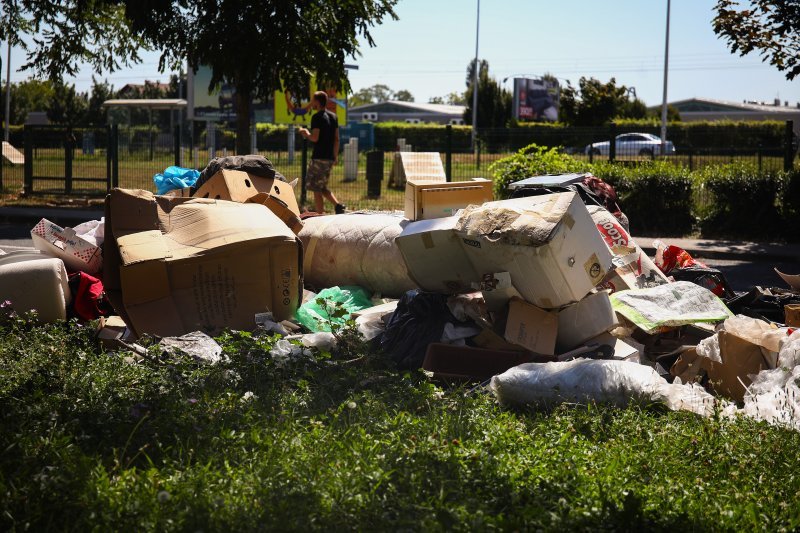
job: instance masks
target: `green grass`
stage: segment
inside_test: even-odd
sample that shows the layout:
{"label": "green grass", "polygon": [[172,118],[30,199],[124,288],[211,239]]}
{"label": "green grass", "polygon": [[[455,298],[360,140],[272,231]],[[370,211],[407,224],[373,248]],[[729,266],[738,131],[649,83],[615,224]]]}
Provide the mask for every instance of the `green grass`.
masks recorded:
{"label": "green grass", "polygon": [[597,406],[566,405],[547,411],[504,409],[489,395],[435,387],[420,372],[399,373],[377,353],[354,359],[364,348],[350,342],[346,354],[316,354],[279,366],[267,354],[274,339],[230,332],[219,339],[231,361],[214,367],[198,366],[189,360],[161,357],[154,351],[141,363],[126,362],[126,353],[103,354],[94,344],[90,329],[70,323],[36,327],[14,319],[0,330],[0,529],[135,530],[456,530],[519,529],[796,530],[800,525],[799,434],[746,420],[703,419],[650,406],[634,406],[623,410]]}

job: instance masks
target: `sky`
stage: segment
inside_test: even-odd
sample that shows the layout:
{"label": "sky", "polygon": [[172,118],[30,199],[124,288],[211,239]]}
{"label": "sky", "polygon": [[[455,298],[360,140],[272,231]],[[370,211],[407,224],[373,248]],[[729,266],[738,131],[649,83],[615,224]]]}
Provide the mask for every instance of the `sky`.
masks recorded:
{"label": "sky", "polygon": [[[490,74],[511,90],[513,77],[532,77],[549,73],[576,86],[580,77],[594,77],[604,82],[613,77],[619,84],[634,88],[637,96],[649,105],[659,105],[662,99],[667,0],[483,0],[480,4],[479,57],[489,62]],[[400,0],[395,9],[400,20],[388,20],[370,30],[376,46],[370,48],[362,38],[361,56],[349,61],[359,68],[350,72],[351,87],[355,90],[380,83],[394,90],[407,89],[419,103],[465,89],[466,67],[475,55],[477,0]],[[793,105],[800,101],[800,79],[789,82],[782,73],[755,55],[741,57],[731,54],[724,41],[717,39],[711,25],[715,0],[671,0],[668,94],[669,102],[695,97],[734,101],[750,100],[772,102],[776,97]],[[118,88],[128,83],[142,83],[145,79],[166,81],[170,75],[158,73],[158,54],[145,53],[142,65],[103,76]],[[85,92],[91,85],[92,71],[84,68],[78,76],[69,80]],[[22,54],[12,49],[12,70],[22,62]],[[28,78],[26,73],[12,72],[12,82]]]}

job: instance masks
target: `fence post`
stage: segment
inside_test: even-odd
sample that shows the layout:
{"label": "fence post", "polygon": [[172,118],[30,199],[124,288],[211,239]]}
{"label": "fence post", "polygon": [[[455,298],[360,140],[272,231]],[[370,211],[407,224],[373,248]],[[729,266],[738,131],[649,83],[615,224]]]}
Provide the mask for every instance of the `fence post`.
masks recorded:
{"label": "fence post", "polygon": [[24,164],[24,178],[23,193],[27,195],[33,193],[33,131],[31,127],[25,124],[23,133],[24,139],[24,155],[25,159]]}
{"label": "fence post", "polygon": [[119,129],[117,124],[112,125],[111,146],[113,151],[112,168],[112,187],[119,187]]}
{"label": "fence post", "polygon": [[792,168],[793,164],[794,154],[792,143],[793,137],[793,120],[787,120],[785,125],[784,146],[784,171],[789,172]]}
{"label": "fence post", "polygon": [[694,171],[693,158],[694,151],[691,147],[688,152],[689,171]]}
{"label": "fence post", "polygon": [[180,167],[181,165],[181,159],[180,155],[181,147],[181,142],[180,129],[176,129],[174,133],[174,139],[173,137],[174,147],[174,165]]}
{"label": "fence post", "polygon": [[106,128],[106,180],[107,192],[111,191],[112,185],[111,175],[112,171],[112,158],[113,152],[111,147],[112,137],[112,129],[111,125],[107,125]]}
{"label": "fence post", "polygon": [[302,145],[301,170],[301,199],[300,197],[301,204],[305,204],[307,199],[306,180],[307,168],[308,146],[308,142],[304,137]]}
{"label": "fence post", "polygon": [[64,178],[65,176],[64,191],[65,194],[71,194],[72,190],[73,165],[74,147],[72,140],[72,132],[68,131],[67,137],[64,142],[65,157],[64,164]]}
{"label": "fence post", "polygon": [[610,138],[609,143],[609,162],[614,162],[616,158],[616,125],[612,122],[609,128],[609,134]]}
{"label": "fence post", "polygon": [[452,125],[447,124],[446,129],[445,157],[445,167],[446,181],[451,183],[452,179]]}
{"label": "fence post", "polygon": [[757,148],[757,161],[759,173],[761,173],[762,169],[762,147],[760,143]]}

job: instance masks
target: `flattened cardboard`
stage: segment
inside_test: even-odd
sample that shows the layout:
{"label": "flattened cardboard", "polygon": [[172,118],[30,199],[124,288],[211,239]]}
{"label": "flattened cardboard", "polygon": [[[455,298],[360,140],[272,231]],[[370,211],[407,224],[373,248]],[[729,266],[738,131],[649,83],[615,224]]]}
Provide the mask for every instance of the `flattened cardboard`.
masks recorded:
{"label": "flattened cardboard", "polygon": [[481,333],[471,339],[474,344],[479,347],[488,349],[506,351],[528,351],[527,349],[519,345],[508,342],[503,336],[499,335],[490,329],[482,329]]}
{"label": "flattened cardboard", "polygon": [[626,360],[636,355],[640,355],[639,350],[621,339],[615,337],[607,332],[605,332],[597,336],[587,340],[585,344],[599,343],[599,344],[612,346],[614,350],[613,359],[620,360]]}
{"label": "flattened cardboard", "polygon": [[191,198],[155,197],[147,191],[114,189],[106,199],[106,239],[104,243],[104,284],[112,305],[138,335],[145,333],[163,336],[177,336],[196,330],[215,333],[226,327],[237,329],[253,329],[255,313],[271,311],[277,320],[290,318],[298,306],[302,288],[302,248],[299,240],[271,211],[258,205]]}
{"label": "flattened cardboard", "polygon": [[458,209],[462,209],[470,205],[479,205],[492,200],[492,181],[483,179],[460,182],[448,182],[441,180],[408,179],[406,182],[404,212],[405,217],[411,221],[447,217],[454,215]]}
{"label": "flattened cardboard", "polygon": [[389,187],[403,187],[408,179],[418,179],[430,181],[437,181],[446,182],[446,176],[442,162],[441,155],[437,152],[407,152],[397,151],[394,156],[389,178]]}
{"label": "flattened cardboard", "polygon": [[728,332],[718,331],[722,364],[709,360],[708,373],[709,381],[715,392],[738,401],[743,401],[746,388],[752,381],[751,376],[769,367],[760,347]]}
{"label": "flattened cardboard", "polygon": [[578,302],[567,306],[558,312],[558,333],[556,343],[556,350],[558,354],[577,348],[587,340],[607,332],[619,324],[606,290],[589,295]]}
{"label": "flattened cardboard", "polygon": [[[470,261],[478,273],[505,271],[509,272],[514,286],[527,301],[545,309],[554,309],[580,300],[602,281],[612,262],[612,255],[596,228],[585,206],[576,193],[570,192],[484,203],[482,207],[463,211],[455,228]],[[540,239],[536,246],[527,242]]]}
{"label": "flattened cardboard", "polygon": [[81,271],[96,275],[102,268],[102,255],[99,247],[77,235],[73,228],[64,228],[48,220],[43,217],[30,232],[34,247],[47,256],[54,257],[61,259],[70,271]]}
{"label": "flattened cardboard", "polygon": [[513,298],[509,304],[509,311],[505,333],[505,340],[523,347],[535,353],[545,355],[554,355],[558,326],[558,319],[555,313],[544,310],[518,298]]}
{"label": "flattened cardboard", "polygon": [[125,348],[125,343],[135,342],[136,337],[132,330],[130,330],[122,318],[118,316],[112,316],[108,317],[100,317],[96,334],[96,338],[103,348],[110,350]]}
{"label": "flattened cardboard", "polygon": [[470,284],[479,280],[480,276],[468,259],[459,239],[453,230],[457,217],[443,218],[414,222],[407,225],[395,241],[405,261],[409,275],[421,289],[435,292],[454,293],[470,288]]}

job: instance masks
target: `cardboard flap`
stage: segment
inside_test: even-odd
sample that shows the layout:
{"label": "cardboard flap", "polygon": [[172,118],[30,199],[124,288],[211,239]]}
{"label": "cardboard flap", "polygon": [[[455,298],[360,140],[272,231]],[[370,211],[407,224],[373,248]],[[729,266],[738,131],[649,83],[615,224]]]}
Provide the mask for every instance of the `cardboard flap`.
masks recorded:
{"label": "cardboard flap", "polygon": [[[150,191],[130,189],[113,189],[106,199],[106,221],[113,219],[113,236],[122,235],[136,231],[144,231],[158,229],[158,205],[154,200],[155,196]],[[180,199],[171,199],[164,197],[166,201]],[[107,236],[109,227],[107,222],[106,231]]]}
{"label": "cardboard flap", "polygon": [[151,231],[144,231],[118,237],[117,244],[122,262],[124,266],[155,259],[165,259],[172,256],[171,251],[160,230],[153,230]]}

